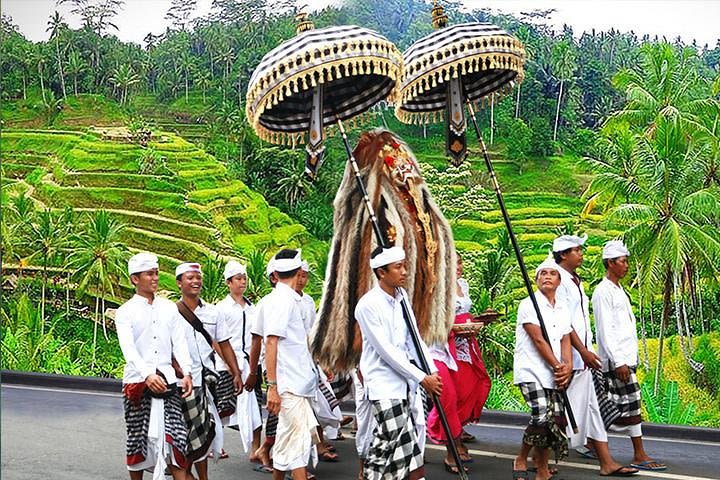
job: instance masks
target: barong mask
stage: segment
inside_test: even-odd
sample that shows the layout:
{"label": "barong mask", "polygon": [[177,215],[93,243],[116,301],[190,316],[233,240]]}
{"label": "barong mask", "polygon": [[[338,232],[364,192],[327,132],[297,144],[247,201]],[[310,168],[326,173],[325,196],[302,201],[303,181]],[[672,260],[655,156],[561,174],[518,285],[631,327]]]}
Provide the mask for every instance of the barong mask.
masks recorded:
{"label": "barong mask", "polygon": [[[427,344],[446,342],[454,319],[455,285],[455,251],[450,226],[435,203],[421,175],[417,162],[407,144],[388,131],[380,129],[362,134],[354,153],[362,178],[375,211],[386,246],[400,246],[406,251],[407,278],[405,287],[408,293],[421,335]],[[377,282],[368,262],[370,254],[378,245],[352,170],[348,165],[334,202],[334,232],[326,274],[326,283],[312,340],[313,357],[325,368],[341,371],[353,368],[359,360],[361,349],[361,336],[354,317],[354,310],[358,300]]]}

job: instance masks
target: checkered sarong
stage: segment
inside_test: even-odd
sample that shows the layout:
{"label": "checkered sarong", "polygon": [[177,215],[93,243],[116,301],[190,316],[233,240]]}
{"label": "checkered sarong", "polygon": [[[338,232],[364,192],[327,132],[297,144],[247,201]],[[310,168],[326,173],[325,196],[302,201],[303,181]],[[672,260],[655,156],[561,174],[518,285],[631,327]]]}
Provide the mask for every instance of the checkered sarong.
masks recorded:
{"label": "checkered sarong", "polygon": [[604,374],[608,381],[608,397],[620,412],[620,416],[613,422],[618,425],[634,425],[642,423],[641,412],[641,397],[640,386],[637,379],[636,372],[636,367],[630,367],[630,380],[627,384],[618,379],[613,369]]}
{"label": "checkered sarong", "polygon": [[423,454],[420,450],[416,431],[407,400],[373,400],[373,414],[377,424],[373,432],[373,439],[364,463],[364,480],[386,480],[424,478]]}
{"label": "checkered sarong", "polygon": [[323,396],[327,402],[329,406],[330,410],[332,410],[340,406],[340,402],[332,391],[327,387],[323,381],[318,381],[318,387]]}
{"label": "checkered sarong", "polygon": [[227,371],[223,371],[219,373],[219,377],[216,388],[214,401],[219,415],[222,418],[227,417],[233,414],[237,407],[237,397],[234,393],[234,387],[232,375]]}
{"label": "checkered sarong", "polygon": [[565,458],[568,454],[568,444],[565,430],[567,423],[565,417],[564,406],[560,395],[555,390],[545,389],[538,383],[529,382],[519,384],[520,389],[527,404],[531,411],[530,421],[523,436],[523,442],[528,445],[553,449],[557,460]]}
{"label": "checkered sarong", "polygon": [[606,430],[622,415],[616,404],[610,399],[608,391],[608,382],[606,378],[600,370],[593,369],[591,370],[594,386],[602,419]]}
{"label": "checkered sarong", "polygon": [[193,462],[206,454],[215,436],[214,420],[209,410],[208,399],[204,387],[194,387],[192,393],[182,403],[182,409],[183,415],[187,429],[187,458]]}
{"label": "checkered sarong", "polygon": [[[136,405],[124,395],[124,411],[127,433],[126,449],[127,455],[127,465],[135,465],[144,461],[147,453],[148,433],[150,419],[152,398],[146,390],[140,400],[140,404]],[[166,442],[172,446],[174,458],[180,466],[184,467],[185,452],[187,437],[187,429],[182,417],[182,401],[178,393],[164,400],[164,427]],[[169,460],[168,464],[173,464]]]}
{"label": "checkered sarong", "polygon": [[348,374],[339,374],[330,382],[333,392],[335,396],[340,402],[350,395],[353,387],[353,382],[352,377]]}

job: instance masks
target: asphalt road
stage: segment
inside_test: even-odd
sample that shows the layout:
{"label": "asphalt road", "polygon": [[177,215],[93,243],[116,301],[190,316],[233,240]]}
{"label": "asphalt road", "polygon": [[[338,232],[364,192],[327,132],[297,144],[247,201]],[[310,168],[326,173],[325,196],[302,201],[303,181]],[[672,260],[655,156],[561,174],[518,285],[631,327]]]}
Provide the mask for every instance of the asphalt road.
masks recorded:
{"label": "asphalt road", "polygon": [[[115,394],[3,385],[1,389],[1,479],[6,480],[101,480],[128,480],[124,459],[125,432],[120,394]],[[676,440],[645,438],[646,450],[669,466],[668,471],[638,475],[634,478],[659,478],[681,480],[720,479],[720,430],[717,442],[701,442],[689,443]],[[519,445],[522,434],[521,427],[481,424],[467,428],[478,440],[470,446],[476,462],[470,466],[469,477],[475,479],[509,479],[512,459]],[[210,479],[215,480],[270,480],[271,476],[253,471],[234,431],[227,430],[225,447],[231,457],[210,465]],[[335,443],[340,457],[337,463],[320,463],[315,472],[319,480],[356,479],[358,462],[352,437]],[[560,472],[555,478],[559,480],[598,478],[598,465],[573,453],[560,466]],[[427,479],[455,478],[441,467],[445,449],[430,444],[426,450]],[[628,463],[632,457],[629,438],[610,436],[611,452],[620,463]]]}

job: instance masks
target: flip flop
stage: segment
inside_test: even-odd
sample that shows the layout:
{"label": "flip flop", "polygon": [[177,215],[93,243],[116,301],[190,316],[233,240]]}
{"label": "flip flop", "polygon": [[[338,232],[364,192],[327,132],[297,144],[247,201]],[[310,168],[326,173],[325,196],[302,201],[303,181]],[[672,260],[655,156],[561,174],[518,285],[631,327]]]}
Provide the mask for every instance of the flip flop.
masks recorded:
{"label": "flip flop", "polygon": [[339,458],[339,456],[335,453],[328,451],[321,452],[323,453],[318,452],[319,459],[322,461],[327,462],[338,462]]}
{"label": "flip flop", "polygon": [[512,470],[513,480],[520,479],[527,479],[529,478],[528,471],[526,470]]}
{"label": "flip flop", "polygon": [[[621,466],[612,472],[605,474],[600,473],[599,475],[603,477],[626,477],[633,476],[638,473],[638,469],[636,468],[625,466]],[[631,471],[627,471],[628,468]]]}
{"label": "flip flop", "polygon": [[461,437],[461,441],[465,443],[471,443],[475,441],[476,440],[475,436],[474,436],[463,430],[462,433]]}
{"label": "flip flop", "polygon": [[575,450],[577,453],[586,458],[591,459],[597,460],[598,458],[596,452],[592,449],[586,447],[576,448]]}
{"label": "flip flop", "polygon": [[[637,463],[631,463],[630,466],[636,468],[640,470],[651,471],[663,471],[667,469],[667,466],[657,461],[651,459],[651,460],[641,462]],[[659,464],[655,467],[648,466],[651,464]]]}
{"label": "flip flop", "polygon": [[[444,467],[446,471],[446,472],[458,475],[460,474],[460,471],[457,465],[447,463],[447,462],[443,461]],[[463,466],[464,472],[466,473],[468,472],[468,468]]]}
{"label": "flip flop", "polygon": [[262,473],[272,474],[273,473],[273,469],[271,465],[268,465],[258,464],[254,466],[253,467],[253,471],[259,472]]}
{"label": "flip flop", "polygon": [[[551,475],[555,475],[559,473],[559,472],[558,468],[554,467],[549,467],[549,472]],[[535,473],[537,472],[537,468],[536,466],[532,466],[527,468],[528,472],[532,472]]]}

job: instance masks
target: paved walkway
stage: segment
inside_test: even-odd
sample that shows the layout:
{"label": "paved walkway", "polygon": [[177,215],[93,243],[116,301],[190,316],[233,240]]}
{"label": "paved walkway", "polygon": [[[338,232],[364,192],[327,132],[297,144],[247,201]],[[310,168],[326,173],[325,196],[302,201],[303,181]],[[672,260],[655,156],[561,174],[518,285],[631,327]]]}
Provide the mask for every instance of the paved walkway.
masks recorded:
{"label": "paved walkway", "polygon": [[[125,433],[120,394],[97,393],[2,385],[1,394],[1,476],[3,480],[128,480],[124,462]],[[670,466],[667,472],[638,475],[634,478],[661,478],[675,480],[719,479],[720,475],[716,462],[720,459],[720,430],[717,443],[705,442],[691,444],[665,439],[646,439],[646,449]],[[479,441],[470,444],[475,461],[468,476],[472,479],[509,479],[512,459],[521,439],[522,427],[482,425],[468,427]],[[242,451],[239,438],[229,429],[225,435],[229,458],[210,465],[210,480],[271,480],[270,475],[254,472]],[[338,463],[320,463],[316,471],[319,480],[350,480],[356,478],[358,462],[353,439],[335,442],[340,458]],[[557,480],[572,480],[599,478],[597,465],[573,453],[567,461],[561,463]],[[426,454],[428,480],[456,478],[441,467],[445,449],[429,444]],[[626,449],[630,446],[629,439],[612,436],[610,442],[613,455],[621,462],[628,462],[631,457]]]}

